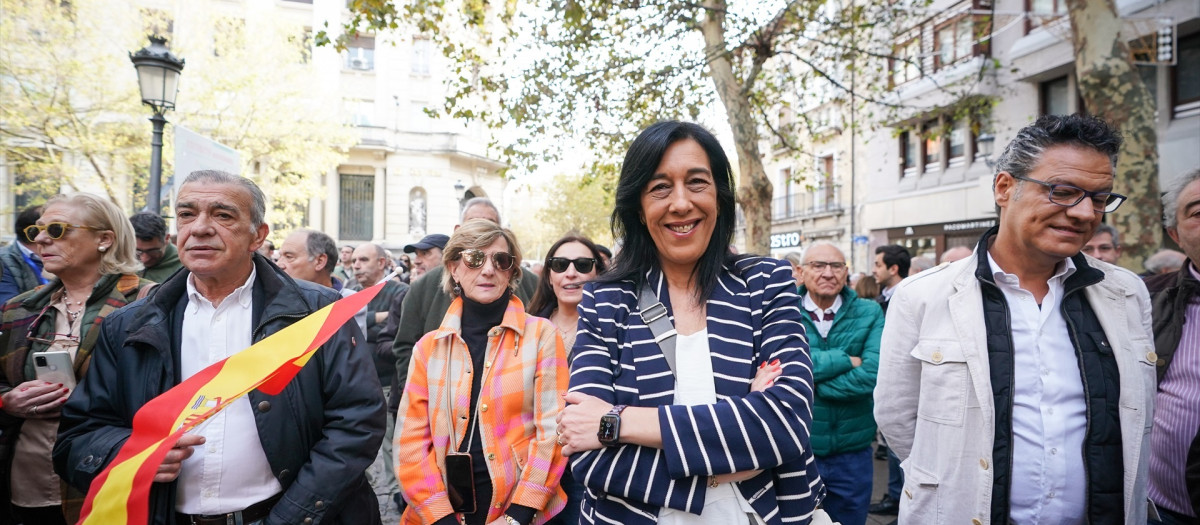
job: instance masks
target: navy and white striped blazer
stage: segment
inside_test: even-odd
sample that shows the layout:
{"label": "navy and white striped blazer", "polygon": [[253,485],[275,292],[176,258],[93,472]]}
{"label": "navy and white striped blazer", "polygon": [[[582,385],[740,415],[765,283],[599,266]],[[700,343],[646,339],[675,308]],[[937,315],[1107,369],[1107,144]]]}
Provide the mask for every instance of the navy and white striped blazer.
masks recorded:
{"label": "navy and white striped blazer", "polygon": [[[572,353],[570,390],[593,395],[609,403],[658,408],[663,450],[629,444],[577,453],[571,457],[572,474],[588,489],[582,509],[583,520],[590,523],[655,524],[661,506],[699,514],[703,508],[708,476],[759,469],[763,473],[736,486],[766,524],[807,523],[825,492],[809,449],[813,376],[796,288],[789,265],[775,259],[747,258],[725,266],[707,306],[707,326],[717,398],[716,404],[692,406],[672,405],[676,381],[640,311],[633,281],[588,284],[580,305],[579,331]],[[748,392],[759,363],[777,359],[782,363],[783,375],[762,392]],[[670,312],[665,279],[659,270],[651,270],[646,277]]]}

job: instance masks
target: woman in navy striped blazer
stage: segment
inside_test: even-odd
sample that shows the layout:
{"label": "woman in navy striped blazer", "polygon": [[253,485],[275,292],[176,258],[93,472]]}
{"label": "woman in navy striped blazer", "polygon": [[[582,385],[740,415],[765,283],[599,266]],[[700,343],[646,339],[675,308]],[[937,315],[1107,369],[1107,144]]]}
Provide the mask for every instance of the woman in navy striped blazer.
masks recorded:
{"label": "woman in navy striped blazer", "polygon": [[[615,235],[623,241],[612,270],[585,288],[571,370],[570,388],[557,430],[575,478],[586,486],[582,523],[753,524],[810,523],[825,492],[808,445],[813,391],[811,365],[790,265],[773,259],[734,256],[730,249],[735,223],[735,201],[730,164],[714,135],[692,123],[662,122],[645,129],[634,141],[624,158],[612,221]],[[642,314],[638,294],[646,286],[666,308],[676,348],[674,363],[669,363]]]}

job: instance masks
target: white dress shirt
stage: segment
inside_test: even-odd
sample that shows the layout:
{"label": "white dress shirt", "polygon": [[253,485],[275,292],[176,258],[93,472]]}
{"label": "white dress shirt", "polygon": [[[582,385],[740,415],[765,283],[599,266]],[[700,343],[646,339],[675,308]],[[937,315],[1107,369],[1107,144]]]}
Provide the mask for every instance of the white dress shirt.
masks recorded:
{"label": "white dress shirt", "polygon": [[1087,427],[1086,404],[1078,359],[1061,310],[1065,280],[1077,270],[1069,257],[1059,264],[1054,275],[1047,282],[1049,290],[1039,307],[1032,293],[1020,287],[1018,277],[1003,271],[989,253],[988,258],[997,285],[1004,294],[1009,312],[1014,360],[1012,460],[1010,504],[1010,519],[1021,525],[1052,524],[1056,525],[1083,524],[1086,516],[1086,480],[1082,449]]}
{"label": "white dress shirt", "polygon": [[[687,336],[676,335],[676,385],[674,405],[704,405],[717,403],[711,354],[709,347],[707,329]],[[764,523],[757,516],[733,483],[722,483],[715,488],[707,487],[702,515],[697,515],[664,507],[658,512],[658,525],[725,525],[748,524],[758,525]]]}
{"label": "white dress shirt", "polygon": [[889,287],[883,288],[880,292],[880,297],[885,301],[889,301],[894,293],[898,285],[893,285]]}
{"label": "white dress shirt", "polygon": [[[176,510],[186,514],[220,514],[239,511],[281,492],[282,488],[272,472],[261,443],[249,398],[243,396],[189,433],[205,436],[207,442],[194,448],[194,454],[184,461],[178,478]],[[253,269],[246,282],[215,306],[196,290],[194,275],[189,275],[187,281],[188,302],[183,320],[180,364],[182,378],[186,379],[207,367],[247,348],[252,344],[253,285],[257,271]]]}

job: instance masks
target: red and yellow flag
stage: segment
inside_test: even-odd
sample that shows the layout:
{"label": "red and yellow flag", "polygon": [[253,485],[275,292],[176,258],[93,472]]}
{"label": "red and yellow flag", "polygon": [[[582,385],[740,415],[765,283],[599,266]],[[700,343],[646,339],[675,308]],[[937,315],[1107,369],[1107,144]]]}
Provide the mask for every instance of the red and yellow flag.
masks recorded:
{"label": "red and yellow flag", "polygon": [[254,389],[273,395],[278,394],[308,361],[316,350],[359,311],[367,305],[384,286],[383,282],[331,304],[240,352],[208,367],[148,402],[134,416],[131,435],[110,465],[93,480],[82,510],[79,525],[148,524],[148,498],[153,479],[165,456],[182,435]]}

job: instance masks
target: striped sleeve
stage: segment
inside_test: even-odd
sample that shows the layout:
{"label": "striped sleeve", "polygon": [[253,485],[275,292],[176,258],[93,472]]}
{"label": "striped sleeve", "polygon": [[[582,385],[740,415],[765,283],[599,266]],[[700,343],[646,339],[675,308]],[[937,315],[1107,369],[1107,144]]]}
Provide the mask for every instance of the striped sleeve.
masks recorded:
{"label": "striped sleeve", "polygon": [[[674,479],[773,468],[803,457],[810,445],[811,403],[813,396],[812,368],[790,267],[781,262],[759,262],[747,272],[746,283],[751,298],[752,316],[761,316],[762,322],[755,336],[760,342],[759,353],[763,361],[779,359],[784,373],[767,390],[721,400],[714,404],[693,406],[671,405],[659,407],[659,417],[669,477]],[[710,307],[709,316],[715,315]]]}
{"label": "striped sleeve", "polygon": [[[617,446],[576,453],[569,459],[573,476],[592,491],[613,495],[632,502],[640,502],[656,507],[667,507],[699,514],[703,508],[704,491],[698,489],[698,478],[674,479],[669,475],[666,454],[662,450],[635,445],[624,444]],[[598,313],[595,291],[588,285],[579,306],[580,322],[573,353],[569,390],[588,394],[612,404],[617,404],[617,381],[613,371],[623,366],[619,351],[621,345],[616,335],[618,322],[610,318],[602,318]],[[628,363],[629,369],[621,372],[633,374],[632,363]],[[606,311],[615,305],[604,305]]]}

